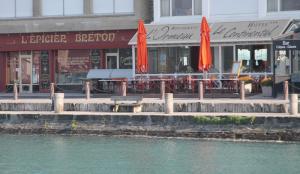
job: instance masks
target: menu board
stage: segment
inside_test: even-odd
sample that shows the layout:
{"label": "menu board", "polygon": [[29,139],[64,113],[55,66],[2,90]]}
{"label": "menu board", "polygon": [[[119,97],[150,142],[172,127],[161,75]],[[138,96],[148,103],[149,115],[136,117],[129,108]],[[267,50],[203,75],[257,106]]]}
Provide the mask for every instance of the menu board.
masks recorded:
{"label": "menu board", "polygon": [[49,89],[50,83],[50,73],[49,68],[50,70],[49,63],[49,56],[47,51],[43,51],[42,50],[40,59],[41,63],[41,67],[40,74],[41,72],[40,81],[41,85],[40,88],[43,89]]}

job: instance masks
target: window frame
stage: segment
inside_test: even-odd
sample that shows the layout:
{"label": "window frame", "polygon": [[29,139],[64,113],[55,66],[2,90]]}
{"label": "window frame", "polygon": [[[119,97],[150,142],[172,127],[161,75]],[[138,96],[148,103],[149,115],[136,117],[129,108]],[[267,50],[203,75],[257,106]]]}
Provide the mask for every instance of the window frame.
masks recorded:
{"label": "window frame", "polygon": [[44,14],[43,7],[43,0],[41,2],[41,16],[46,17],[52,17],[61,16],[66,17],[79,16],[83,16],[84,14],[84,0],[82,0],[82,6],[83,4],[82,9],[82,13],[80,14],[66,14],[65,10],[66,11],[65,7],[66,5],[65,0],[61,0],[63,1],[62,6],[63,4],[62,8],[63,12],[62,10],[62,14],[48,15]]}
{"label": "window frame", "polygon": [[[202,15],[203,11],[203,0],[201,0],[202,7],[201,10],[201,15],[195,15],[195,0],[192,0],[192,15],[173,15],[173,0],[168,0],[169,2],[169,14],[171,15],[167,16],[162,16],[162,7],[160,6],[160,13],[160,17],[179,17],[194,16],[202,16],[203,14]],[[160,0],[160,5],[163,4],[161,2],[161,0]]]}
{"label": "window frame", "polygon": [[[13,12],[13,16],[9,17],[1,17],[0,15],[0,19],[10,19],[25,18],[32,18],[33,16],[33,8],[32,6],[31,12],[31,16],[18,16],[17,13],[17,0],[13,0],[14,6],[13,10],[12,8]],[[32,4],[33,6],[33,0],[31,0]]]}
{"label": "window frame", "polygon": [[[132,2],[133,8],[132,6],[133,11],[131,12],[116,12],[116,0],[112,0],[113,2],[113,9],[112,13],[96,13],[94,7],[93,7],[92,11],[93,15],[105,16],[106,15],[131,15],[135,13],[134,2],[136,0],[132,0]],[[93,3],[94,5],[94,0],[92,1]]]}
{"label": "window frame", "polygon": [[269,5],[267,0],[267,4],[266,9],[267,13],[276,13],[281,12],[285,13],[292,12],[300,12],[300,8],[299,10],[281,10],[282,2],[284,0],[276,0],[277,2],[277,9],[274,11],[268,11],[268,5]]}

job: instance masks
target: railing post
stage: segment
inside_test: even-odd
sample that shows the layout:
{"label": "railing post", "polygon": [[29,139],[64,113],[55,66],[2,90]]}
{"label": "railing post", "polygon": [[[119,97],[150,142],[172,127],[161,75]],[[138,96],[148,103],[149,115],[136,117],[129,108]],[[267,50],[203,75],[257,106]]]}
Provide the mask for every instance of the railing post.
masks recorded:
{"label": "railing post", "polygon": [[54,109],[55,113],[60,113],[64,111],[64,93],[55,93],[54,98]]}
{"label": "railing post", "polygon": [[127,86],[125,81],[122,81],[121,84],[121,94],[122,96],[126,96],[127,94]]}
{"label": "railing post", "polygon": [[172,114],[173,112],[173,108],[174,110],[173,106],[173,102],[174,104],[173,99],[173,93],[166,93],[165,100],[165,105],[164,103],[165,109],[164,108],[165,114]]}
{"label": "railing post", "polygon": [[18,92],[17,83],[14,83],[13,88],[14,96],[14,100],[18,100]]}
{"label": "railing post", "polygon": [[204,98],[204,94],[203,85],[203,81],[199,81],[198,86],[199,100],[203,100]]}
{"label": "railing post", "polygon": [[[284,100],[288,100],[289,90],[288,81],[284,81]],[[275,90],[274,88],[273,90]]]}
{"label": "railing post", "polygon": [[245,83],[246,82],[242,81],[240,83],[240,98],[241,100],[245,100]]}
{"label": "railing post", "polygon": [[54,83],[50,83],[50,99],[53,100],[55,91]]}
{"label": "railing post", "polygon": [[90,99],[90,82],[86,81],[85,84],[86,100],[88,100]]}
{"label": "railing post", "polygon": [[297,115],[298,113],[298,94],[291,94],[290,103],[290,114],[293,115]]}
{"label": "railing post", "polygon": [[165,81],[163,80],[161,80],[161,83],[160,86],[161,84],[160,89],[160,95],[161,93],[160,98],[161,99],[163,100],[165,97]]}

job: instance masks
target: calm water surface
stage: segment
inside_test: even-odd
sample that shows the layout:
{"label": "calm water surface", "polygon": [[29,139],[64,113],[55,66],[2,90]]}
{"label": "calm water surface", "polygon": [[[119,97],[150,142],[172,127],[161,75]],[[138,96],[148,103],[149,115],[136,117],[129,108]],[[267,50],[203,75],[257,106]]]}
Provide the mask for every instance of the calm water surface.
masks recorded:
{"label": "calm water surface", "polygon": [[0,135],[0,174],[100,174],[104,173],[113,174],[198,174],[285,174],[300,174],[300,144],[294,143],[265,143],[243,142],[210,141],[200,140],[164,139],[130,138],[103,137],[93,136],[40,136],[18,135]]}

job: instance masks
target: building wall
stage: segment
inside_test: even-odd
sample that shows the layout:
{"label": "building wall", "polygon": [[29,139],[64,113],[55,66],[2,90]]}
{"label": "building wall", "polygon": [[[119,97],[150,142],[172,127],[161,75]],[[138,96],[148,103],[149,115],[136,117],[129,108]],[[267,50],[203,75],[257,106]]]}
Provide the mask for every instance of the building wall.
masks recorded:
{"label": "building wall", "polygon": [[94,15],[92,11],[93,7],[92,0],[84,0],[84,15],[76,16],[65,16],[49,17],[45,17],[41,15],[41,0],[33,0],[33,17],[27,18],[18,18],[8,19],[2,18],[0,21],[0,33],[21,33],[44,32],[69,31],[82,31],[105,30],[132,29],[137,28],[138,19],[144,19],[148,24],[152,19],[152,0],[134,0],[134,13],[126,15]]}
{"label": "building wall", "polygon": [[[267,12],[267,0],[208,0],[202,0],[202,15],[207,17],[210,22],[238,21],[253,20],[278,19],[283,19],[300,18],[300,11],[289,11],[271,12]],[[160,24],[158,23],[167,24],[171,24],[192,23],[199,23],[202,16],[185,16],[165,17],[161,17],[160,0],[154,0],[154,19],[153,23]]]}

